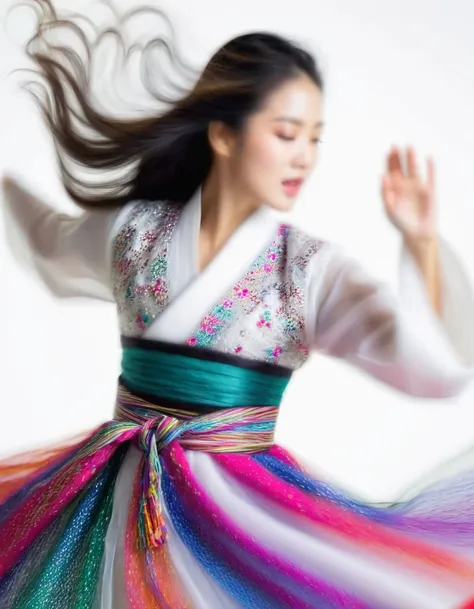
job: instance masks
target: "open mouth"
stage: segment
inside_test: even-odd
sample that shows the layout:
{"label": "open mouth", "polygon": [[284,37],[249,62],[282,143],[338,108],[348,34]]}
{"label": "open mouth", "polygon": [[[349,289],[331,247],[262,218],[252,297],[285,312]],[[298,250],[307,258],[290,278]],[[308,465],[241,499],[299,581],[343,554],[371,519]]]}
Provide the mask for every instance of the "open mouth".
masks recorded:
{"label": "open mouth", "polygon": [[303,183],[303,179],[294,179],[290,180],[285,180],[282,182],[284,190],[287,195],[292,197],[296,195],[299,191]]}

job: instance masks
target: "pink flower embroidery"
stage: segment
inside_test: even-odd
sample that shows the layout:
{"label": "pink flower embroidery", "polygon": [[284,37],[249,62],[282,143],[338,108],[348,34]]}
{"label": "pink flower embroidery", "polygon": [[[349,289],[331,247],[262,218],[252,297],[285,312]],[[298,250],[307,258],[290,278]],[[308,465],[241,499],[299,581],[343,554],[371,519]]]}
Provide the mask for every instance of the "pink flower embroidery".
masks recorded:
{"label": "pink flower embroidery", "polygon": [[157,294],[164,292],[166,288],[165,283],[162,279],[158,278],[153,287],[153,291],[156,295]]}
{"label": "pink flower embroidery", "polygon": [[188,344],[191,345],[195,345],[197,341],[198,340],[194,337],[192,337],[188,340]]}
{"label": "pink flower embroidery", "polygon": [[235,347],[234,352],[237,354],[241,352],[243,348],[240,345]]}
{"label": "pink flower embroidery", "polygon": [[306,356],[310,355],[309,354],[309,350],[307,345],[300,343],[299,342],[297,349],[298,351],[303,353]]}
{"label": "pink flower embroidery", "polygon": [[201,325],[201,331],[203,331],[209,334],[215,334],[217,325],[219,320],[216,317],[209,315],[203,321]]}
{"label": "pink flower embroidery", "polygon": [[148,289],[148,286],[139,285],[135,285],[133,289],[133,293],[135,297],[139,297],[142,296],[146,294]]}
{"label": "pink flower embroidery", "polygon": [[249,290],[246,288],[238,289],[240,288],[234,288],[236,289],[237,297],[242,298],[246,298],[249,294]]}
{"label": "pink flower embroidery", "polygon": [[146,231],[142,237],[144,241],[152,242],[156,240],[157,236],[157,232],[155,231],[153,231],[149,230],[151,231]]}

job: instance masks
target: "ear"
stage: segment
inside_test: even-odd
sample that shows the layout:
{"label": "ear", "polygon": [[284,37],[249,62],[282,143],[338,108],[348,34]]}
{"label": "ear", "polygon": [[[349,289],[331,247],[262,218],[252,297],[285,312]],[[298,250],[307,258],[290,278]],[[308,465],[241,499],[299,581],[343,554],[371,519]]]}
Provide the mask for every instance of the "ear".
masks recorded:
{"label": "ear", "polygon": [[216,155],[227,158],[231,156],[233,150],[235,145],[236,137],[234,131],[227,125],[221,121],[211,121],[208,128],[208,137],[211,148]]}

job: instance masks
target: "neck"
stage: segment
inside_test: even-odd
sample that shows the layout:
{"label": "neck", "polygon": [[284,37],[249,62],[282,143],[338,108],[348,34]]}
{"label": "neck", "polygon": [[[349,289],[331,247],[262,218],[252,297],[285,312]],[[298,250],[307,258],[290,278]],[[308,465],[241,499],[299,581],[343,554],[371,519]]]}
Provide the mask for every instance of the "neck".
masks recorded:
{"label": "neck", "polygon": [[208,244],[213,249],[219,249],[245,220],[260,207],[259,203],[239,186],[228,179],[222,179],[216,171],[211,172],[203,186],[201,200],[201,235],[205,237]]}

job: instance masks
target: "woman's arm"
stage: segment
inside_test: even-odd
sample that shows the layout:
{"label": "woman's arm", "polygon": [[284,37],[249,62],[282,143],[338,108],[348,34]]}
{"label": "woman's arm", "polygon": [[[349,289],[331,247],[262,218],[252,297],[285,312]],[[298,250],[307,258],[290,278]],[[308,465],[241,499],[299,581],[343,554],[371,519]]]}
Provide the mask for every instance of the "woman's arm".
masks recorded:
{"label": "woman's arm", "polygon": [[419,179],[414,152],[409,148],[404,171],[399,151],[393,149],[387,159],[387,170],[382,183],[382,196],[389,219],[399,231],[403,241],[400,294],[398,298],[385,286],[376,281],[359,265],[336,247],[327,243],[313,259],[309,274],[308,303],[308,339],[315,349],[346,360],[379,379],[411,395],[435,398],[452,396],[460,392],[474,376],[474,301],[470,284],[458,260],[446,243],[437,234],[434,204],[434,171],[432,161],[428,166],[428,179],[425,184]]}
{"label": "woman's arm", "polygon": [[410,240],[409,238],[405,238],[404,243],[405,250],[409,252],[420,272],[432,306],[434,311],[440,316],[442,312],[441,277],[441,273],[439,257],[439,238],[436,236],[430,238],[414,240]]}
{"label": "woman's arm", "polygon": [[346,361],[381,381],[410,395],[429,398],[451,397],[462,391],[474,376],[474,298],[469,282],[457,258],[445,242],[440,239],[439,247],[441,296],[444,305],[441,314],[435,312],[426,285],[426,281],[410,251],[404,248],[402,252],[400,293],[397,297],[388,287],[372,278],[362,266],[334,245],[325,244],[312,260],[309,275],[307,320],[308,341],[315,350]]}
{"label": "woman's arm", "polygon": [[398,149],[394,147],[387,156],[386,163],[386,170],[382,178],[381,191],[382,200],[388,219],[401,235],[404,242],[404,247],[411,255],[423,278],[433,309],[440,315],[442,308],[442,300],[440,280],[439,245],[436,217],[436,203],[435,170],[433,160],[429,159],[427,163],[427,177],[424,182],[420,176],[415,151],[410,146],[407,150],[405,160]]}
{"label": "woman's arm", "polygon": [[119,220],[122,210],[105,211],[100,210],[83,213],[78,218],[59,213],[50,205],[27,189],[17,180],[7,176],[2,179],[3,195],[3,216],[5,228],[4,234],[16,259],[36,275],[55,296],[63,298],[80,296],[91,297],[109,301],[114,301],[111,281],[110,236]]}

